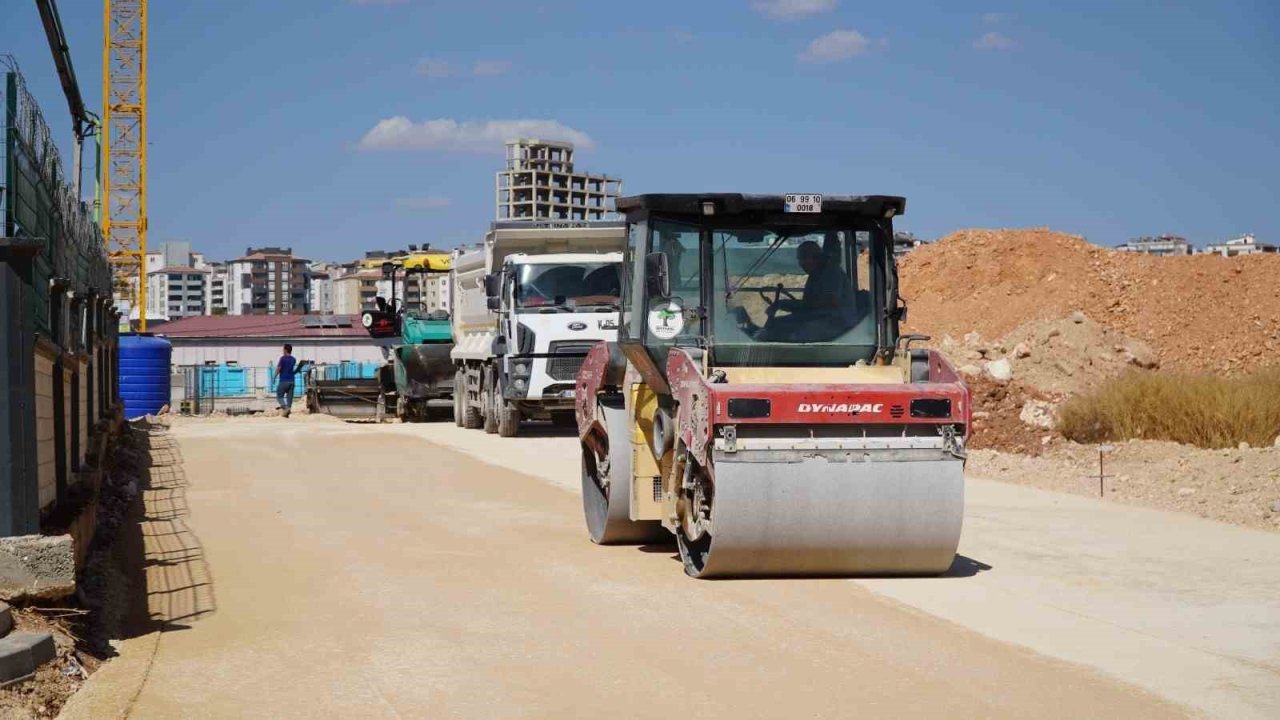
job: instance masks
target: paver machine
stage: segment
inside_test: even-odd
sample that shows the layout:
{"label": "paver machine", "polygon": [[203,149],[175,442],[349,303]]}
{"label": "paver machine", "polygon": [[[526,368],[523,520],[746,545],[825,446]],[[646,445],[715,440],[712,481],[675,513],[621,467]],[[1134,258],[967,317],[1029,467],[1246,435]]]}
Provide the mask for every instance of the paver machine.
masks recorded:
{"label": "paver machine", "polygon": [[447,416],[453,405],[454,369],[450,354],[454,346],[449,312],[441,309],[426,311],[406,309],[396,298],[397,280],[414,275],[448,275],[451,267],[451,256],[445,253],[418,253],[398,262],[383,263],[383,274],[390,279],[392,301],[380,297],[377,308],[364,311],[361,318],[362,324],[373,337],[400,337],[403,342],[391,349],[392,372],[394,379],[396,417],[405,422],[426,420]]}
{"label": "paver machine", "polygon": [[919,575],[944,573],[954,561],[963,519],[963,466],[971,413],[969,392],[950,363],[935,350],[910,347],[923,336],[898,335],[907,309],[900,299],[892,246],[893,218],[906,210],[904,198],[887,196],[652,194],[620,198],[616,207],[626,215],[629,236],[619,339],[594,345],[577,376],[576,409],[582,452],[582,490],[587,529],[598,544],[645,543],[675,536],[686,572],[693,577],[831,575]]}

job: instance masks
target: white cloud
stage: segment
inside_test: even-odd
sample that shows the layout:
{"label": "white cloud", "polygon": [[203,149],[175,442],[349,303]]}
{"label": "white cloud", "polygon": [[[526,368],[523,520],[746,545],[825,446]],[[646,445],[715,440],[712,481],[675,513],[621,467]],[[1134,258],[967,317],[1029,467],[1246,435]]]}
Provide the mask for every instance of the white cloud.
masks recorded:
{"label": "white cloud", "polygon": [[454,70],[451,64],[446,61],[441,60],[427,59],[424,58],[417,63],[414,68],[414,73],[417,75],[432,78],[440,78],[447,77],[453,74]]}
{"label": "white cloud", "polygon": [[506,140],[521,137],[569,141],[579,148],[591,149],[595,142],[584,132],[549,119],[511,119],[461,122],[448,118],[433,119],[415,123],[402,115],[381,120],[362,137],[357,147],[363,150],[432,150],[445,152],[494,153],[502,151]]}
{"label": "white cloud", "polygon": [[768,17],[775,19],[789,20],[811,16],[831,11],[838,5],[838,0],[756,0],[753,4],[753,8],[758,12]]}
{"label": "white cloud", "polygon": [[1009,18],[1008,13],[996,12],[987,12],[982,17],[982,23],[988,25],[993,25],[1001,23]]}
{"label": "white cloud", "polygon": [[846,60],[862,54],[868,50],[870,43],[867,38],[855,30],[837,30],[814,39],[799,56],[800,61],[811,63],[826,63]]}
{"label": "white cloud", "polygon": [[452,205],[452,201],[448,198],[440,196],[430,196],[398,198],[395,201],[396,206],[403,209],[418,210],[432,210],[445,208]]}
{"label": "white cloud", "polygon": [[1006,50],[1016,47],[1016,43],[1010,38],[998,32],[991,31],[983,35],[974,42],[974,47],[986,50]]}
{"label": "white cloud", "polygon": [[478,76],[492,76],[506,74],[512,67],[512,62],[504,60],[481,60],[476,61],[472,69],[472,74]]}

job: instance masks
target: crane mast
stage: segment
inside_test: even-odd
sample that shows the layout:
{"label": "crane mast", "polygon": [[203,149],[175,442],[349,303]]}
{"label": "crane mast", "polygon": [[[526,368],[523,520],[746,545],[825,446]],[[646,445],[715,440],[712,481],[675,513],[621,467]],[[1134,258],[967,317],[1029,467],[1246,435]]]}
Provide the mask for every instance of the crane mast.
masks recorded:
{"label": "crane mast", "polygon": [[138,309],[138,331],[146,331],[147,146],[146,141],[147,89],[147,45],[146,0],[104,0],[104,39],[102,132],[103,154],[101,223],[113,272],[113,289],[120,301],[127,302],[127,310]]}

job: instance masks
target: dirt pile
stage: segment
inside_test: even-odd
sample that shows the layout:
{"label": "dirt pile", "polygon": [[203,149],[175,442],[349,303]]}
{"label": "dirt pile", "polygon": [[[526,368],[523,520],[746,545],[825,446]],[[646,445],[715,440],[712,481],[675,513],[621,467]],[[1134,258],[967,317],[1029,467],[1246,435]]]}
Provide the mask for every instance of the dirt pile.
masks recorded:
{"label": "dirt pile", "polygon": [[1002,338],[1030,322],[1060,320],[1080,311],[1107,330],[1148,344],[1162,367],[1181,370],[1234,372],[1251,369],[1280,356],[1280,254],[1230,258],[1216,256],[1154,257],[1099,248],[1077,236],[1041,229],[961,230],[909,254],[901,264],[901,288],[910,308],[909,327],[912,331],[957,338],[976,331],[982,338]]}
{"label": "dirt pile", "polygon": [[971,332],[958,339],[944,335],[938,345],[967,376],[989,373],[989,362],[1007,360],[1012,378],[1038,391],[1059,397],[1091,389],[1127,370],[1159,368],[1160,363],[1154,350],[1146,343],[1126,336],[1091,320],[1081,312],[1056,320],[1034,320],[1023,324],[997,340],[984,339],[978,332]]}

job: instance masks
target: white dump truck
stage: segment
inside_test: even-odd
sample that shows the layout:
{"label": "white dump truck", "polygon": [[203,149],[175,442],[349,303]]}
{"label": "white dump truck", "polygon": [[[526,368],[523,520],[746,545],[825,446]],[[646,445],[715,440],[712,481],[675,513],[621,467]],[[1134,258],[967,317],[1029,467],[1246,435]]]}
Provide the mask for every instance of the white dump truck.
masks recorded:
{"label": "white dump truck", "polygon": [[509,437],[517,435],[522,419],[547,419],[570,426],[574,423],[574,393],[576,374],[589,350],[599,340],[616,340],[626,228],[621,222],[494,222],[481,245],[454,251],[451,274],[454,311],[452,315],[454,346],[451,356],[455,366],[454,405],[456,423]]}

